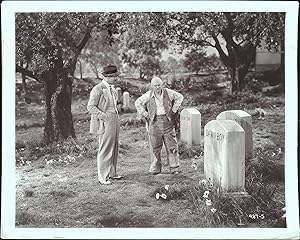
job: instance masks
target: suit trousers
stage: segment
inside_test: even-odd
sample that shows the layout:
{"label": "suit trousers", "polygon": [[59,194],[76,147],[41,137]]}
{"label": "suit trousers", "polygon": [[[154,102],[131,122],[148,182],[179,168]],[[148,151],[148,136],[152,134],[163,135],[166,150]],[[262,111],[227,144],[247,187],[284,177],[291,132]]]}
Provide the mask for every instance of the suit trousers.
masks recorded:
{"label": "suit trousers", "polygon": [[178,143],[176,137],[176,133],[174,127],[174,123],[167,118],[165,114],[161,116],[156,116],[154,121],[149,124],[150,155],[151,163],[149,172],[154,173],[160,173],[162,165],[161,162],[161,151],[164,143],[166,149],[167,155],[167,161],[171,172],[179,167]]}
{"label": "suit trousers", "polygon": [[117,176],[117,162],[119,150],[119,142],[120,122],[119,117],[117,113],[107,113],[109,119],[104,122],[104,133],[99,136],[99,146],[97,156],[97,160],[98,180],[101,182],[107,181],[109,177]]}

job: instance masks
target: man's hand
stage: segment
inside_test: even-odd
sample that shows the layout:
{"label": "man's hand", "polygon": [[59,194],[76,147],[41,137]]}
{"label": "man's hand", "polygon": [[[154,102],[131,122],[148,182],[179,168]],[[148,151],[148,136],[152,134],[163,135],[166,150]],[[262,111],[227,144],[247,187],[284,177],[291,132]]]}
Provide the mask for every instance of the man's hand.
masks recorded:
{"label": "man's hand", "polygon": [[142,113],[142,116],[146,118],[146,120],[149,116],[149,113],[146,111]]}
{"label": "man's hand", "polygon": [[107,114],[105,112],[102,116],[102,120],[105,122],[109,120],[109,118]]}

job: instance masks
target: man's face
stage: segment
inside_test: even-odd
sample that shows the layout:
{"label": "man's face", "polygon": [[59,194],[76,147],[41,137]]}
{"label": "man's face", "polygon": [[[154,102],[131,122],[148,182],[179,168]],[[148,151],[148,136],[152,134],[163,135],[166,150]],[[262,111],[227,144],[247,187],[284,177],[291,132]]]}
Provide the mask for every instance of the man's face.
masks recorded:
{"label": "man's face", "polygon": [[106,77],[107,82],[111,85],[114,85],[116,81],[117,77],[118,76],[110,76]]}
{"label": "man's face", "polygon": [[152,87],[154,91],[156,94],[160,94],[162,90],[162,83],[158,82],[154,82],[152,85]]}

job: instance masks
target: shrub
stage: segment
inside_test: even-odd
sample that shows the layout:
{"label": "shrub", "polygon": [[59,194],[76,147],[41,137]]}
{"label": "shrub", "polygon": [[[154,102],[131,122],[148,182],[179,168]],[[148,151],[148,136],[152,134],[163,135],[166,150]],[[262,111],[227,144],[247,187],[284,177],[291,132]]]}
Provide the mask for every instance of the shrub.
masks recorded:
{"label": "shrub", "polygon": [[183,142],[179,141],[178,144],[178,151],[181,159],[191,158],[195,156],[203,156],[203,146],[199,145],[200,146],[192,146]]}
{"label": "shrub", "polygon": [[250,78],[252,79],[247,80],[247,89],[255,94],[262,91],[263,83],[261,80],[254,78]]}

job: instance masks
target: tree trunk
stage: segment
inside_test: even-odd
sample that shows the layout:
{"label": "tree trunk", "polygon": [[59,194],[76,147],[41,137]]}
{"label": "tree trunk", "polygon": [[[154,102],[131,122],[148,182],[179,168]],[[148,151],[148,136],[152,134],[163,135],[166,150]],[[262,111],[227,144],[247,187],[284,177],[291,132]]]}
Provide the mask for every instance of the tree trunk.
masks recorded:
{"label": "tree trunk", "polygon": [[82,66],[82,64],[80,60],[78,61],[79,63],[79,67],[80,75],[80,79],[83,79]]}
{"label": "tree trunk", "polygon": [[231,82],[231,93],[243,91],[241,90],[245,89],[246,83],[246,76],[248,72],[251,61],[248,61],[244,63],[238,62],[236,61],[228,67],[228,71],[230,76]]}
{"label": "tree trunk", "polygon": [[22,90],[24,94],[25,92],[25,96],[27,94],[27,90],[26,75],[24,74],[22,74]]}
{"label": "tree trunk", "polygon": [[67,139],[69,137],[75,138],[75,132],[72,118],[71,107],[72,83],[68,77],[64,69],[60,70],[62,71],[52,70],[48,71],[43,74],[43,76],[45,83],[46,109],[46,113],[44,135],[44,142],[47,144]]}
{"label": "tree trunk", "polygon": [[[27,92],[27,88],[26,79],[26,75],[25,73],[21,73],[22,81],[22,91],[26,96]],[[23,61],[20,61],[20,64],[23,68],[24,63]],[[28,69],[28,62],[25,67],[25,69]]]}

